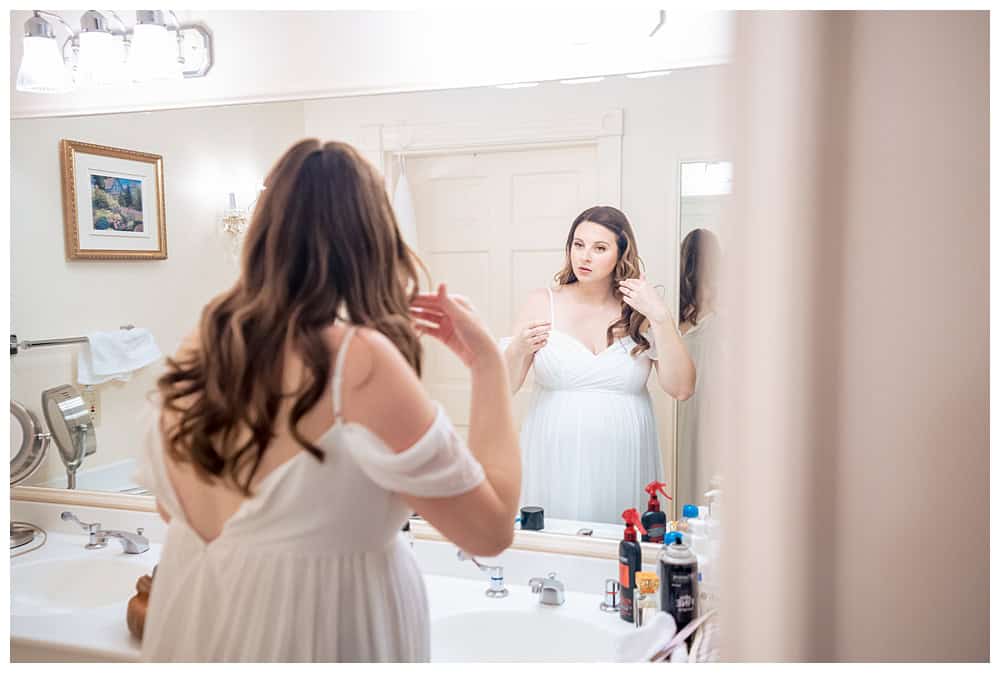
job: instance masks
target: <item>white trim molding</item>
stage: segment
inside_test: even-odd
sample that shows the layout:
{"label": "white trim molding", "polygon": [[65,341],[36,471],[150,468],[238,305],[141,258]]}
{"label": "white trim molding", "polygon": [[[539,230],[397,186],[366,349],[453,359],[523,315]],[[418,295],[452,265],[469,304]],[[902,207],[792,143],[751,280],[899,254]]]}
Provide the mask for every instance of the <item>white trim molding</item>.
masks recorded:
{"label": "white trim molding", "polygon": [[598,186],[599,202],[608,205],[621,207],[622,151],[622,139],[624,131],[624,114],[622,109],[612,109],[601,113],[582,114],[570,117],[512,122],[479,122],[387,125],[380,126],[383,171],[388,185],[394,184],[396,167],[393,157],[441,154],[468,153],[487,150],[506,151],[552,147],[590,145],[596,146],[598,154]]}

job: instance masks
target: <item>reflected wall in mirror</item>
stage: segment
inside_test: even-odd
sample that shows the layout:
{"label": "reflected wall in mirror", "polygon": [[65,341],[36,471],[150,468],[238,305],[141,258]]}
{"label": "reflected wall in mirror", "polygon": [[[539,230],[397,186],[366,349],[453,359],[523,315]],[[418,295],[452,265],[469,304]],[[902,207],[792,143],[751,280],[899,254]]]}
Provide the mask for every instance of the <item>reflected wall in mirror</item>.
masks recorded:
{"label": "reflected wall in mirror", "polygon": [[721,258],[726,238],[723,213],[731,191],[732,164],[725,161],[686,161],[681,163],[680,182],[678,289],[678,314],[683,342],[697,370],[697,387],[691,398],[677,402],[676,421],[676,491],[678,507],[687,504],[708,505],[705,492],[721,485],[721,467],[706,438],[706,428],[701,419],[707,415],[708,405],[719,399],[714,387],[723,355],[719,341],[720,305],[723,299],[719,295]]}
{"label": "reflected wall in mirror", "polygon": [[[129,323],[148,329],[165,355],[174,353],[208,301],[232,285],[238,271],[223,221],[232,192],[240,206],[251,203],[268,168],[291,144],[306,136],[349,142],[384,173],[404,233],[429,268],[432,282],[447,281],[451,291],[469,296],[496,337],[508,337],[531,292],[549,287],[565,262],[567,235],[575,217],[591,205],[615,206],[628,217],[648,281],[668,307],[676,306],[678,175],[673,175],[684,156],[721,154],[722,91],[725,65],[676,70],[668,76],[639,79],[612,76],[596,83],[568,85],[552,82],[521,90],[492,87],[59,118],[12,120],[13,276],[12,330],[21,340],[79,336]],[[64,254],[59,200],[34,198],[59,188],[58,144],[64,138],[161,154],[165,178],[171,185],[164,203],[172,224],[169,259],[155,262],[67,261]],[[132,474],[143,427],[142,408],[163,367],[162,361],[133,372],[129,380],[97,384],[99,450],[79,468],[78,489],[134,493]],[[41,390],[78,380],[78,345],[25,350],[12,358],[12,398],[39,412]],[[461,433],[468,428],[468,378],[451,355],[427,338],[424,383],[432,397],[442,402]],[[674,492],[673,402],[651,376],[645,381],[651,413],[643,422],[655,426],[656,451],[669,494]],[[606,520],[565,527],[574,534],[581,526],[621,537],[620,512],[629,507],[645,510],[644,476],[614,495]],[[29,483],[65,489],[65,469],[52,452]],[[519,422],[525,417],[536,383],[531,371],[514,399]],[[558,319],[563,308],[557,306],[557,327],[599,349],[600,324],[592,335]],[[603,497],[610,480],[576,484],[577,498]],[[524,502],[557,513],[564,504],[547,500],[544,489],[539,502]],[[599,449],[612,464],[622,452],[613,441]],[[579,479],[571,471],[549,471],[552,482]],[[556,530],[552,515],[546,517],[546,530]],[[575,411],[561,421],[573,426]]]}

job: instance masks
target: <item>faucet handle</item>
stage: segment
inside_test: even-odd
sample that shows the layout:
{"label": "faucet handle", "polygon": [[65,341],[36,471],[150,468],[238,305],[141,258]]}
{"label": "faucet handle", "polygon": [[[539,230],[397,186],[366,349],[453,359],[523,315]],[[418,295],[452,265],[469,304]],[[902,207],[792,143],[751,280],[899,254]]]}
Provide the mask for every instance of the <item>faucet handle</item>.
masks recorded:
{"label": "faucet handle", "polygon": [[605,579],[604,600],[600,605],[600,609],[605,612],[619,612],[619,593],[620,585],[618,581],[614,579]]}
{"label": "faucet handle", "polygon": [[71,511],[63,511],[61,514],[61,519],[65,521],[71,521],[77,524],[86,531],[90,533],[93,533],[101,530],[101,526],[100,522],[90,523],[81,522]]}

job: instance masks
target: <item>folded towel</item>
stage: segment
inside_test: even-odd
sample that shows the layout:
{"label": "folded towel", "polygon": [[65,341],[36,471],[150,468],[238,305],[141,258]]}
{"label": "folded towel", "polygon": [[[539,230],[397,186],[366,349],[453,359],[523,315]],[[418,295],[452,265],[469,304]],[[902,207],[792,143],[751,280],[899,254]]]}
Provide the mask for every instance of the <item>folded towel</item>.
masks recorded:
{"label": "folded towel", "polygon": [[676,633],[676,625],[672,615],[663,611],[657,611],[654,617],[634,632],[622,637],[617,643],[615,661],[623,663],[650,662],[653,656],[665,648],[672,640]]}
{"label": "folded towel", "polygon": [[642,662],[661,661],[669,656],[671,663],[684,663],[689,660],[685,640],[717,612],[714,608],[693,620],[678,632],[673,618],[669,613],[661,611],[635,632],[621,638],[616,645],[616,662]]}
{"label": "folded towel", "polygon": [[114,380],[128,381],[131,377],[131,372],[146,366],[159,359],[162,355],[150,331],[144,327],[110,332],[97,332],[87,335],[88,343],[82,346],[78,355],[78,383],[86,385],[92,385]]}

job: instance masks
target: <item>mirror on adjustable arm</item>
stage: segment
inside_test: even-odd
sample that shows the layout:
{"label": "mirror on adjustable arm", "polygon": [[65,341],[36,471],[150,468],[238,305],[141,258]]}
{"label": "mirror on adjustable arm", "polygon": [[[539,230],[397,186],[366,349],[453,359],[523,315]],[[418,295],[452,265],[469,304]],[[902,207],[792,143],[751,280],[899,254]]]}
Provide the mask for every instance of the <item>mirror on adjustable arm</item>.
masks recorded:
{"label": "mirror on adjustable arm", "polygon": [[[626,279],[642,278],[678,325],[678,261],[689,201],[679,189],[682,157],[719,154],[724,65],[706,65],[641,77],[611,75],[584,82],[545,81],[531,87],[488,86],[166,110],[12,120],[13,196],[13,310],[20,333],[43,337],[82,333],[128,320],[149,329],[166,354],[173,354],[208,300],[231,285],[239,271],[231,250],[240,243],[226,224],[234,203],[251,203],[268,168],[289,145],[304,137],[343,140],[355,146],[384,173],[403,234],[428,267],[432,283],[447,281],[450,291],[468,296],[500,343],[510,343],[525,305],[541,296],[544,318],[555,321],[546,346],[552,362],[573,359],[571,378],[589,373],[598,397],[582,406],[569,391],[544,421],[561,436],[579,432],[588,423],[577,457],[541,438],[525,456],[526,489],[521,504],[528,509],[521,527],[562,539],[621,540],[623,509],[646,510],[646,484],[659,480],[673,500],[660,499],[667,519],[677,519],[684,486],[674,468],[687,466],[675,445],[675,402],[657,381],[655,342],[633,357],[634,337],[618,328],[608,344],[606,329],[622,315],[623,301],[614,294],[588,314],[581,297],[553,279],[568,267],[575,276],[604,273],[596,254],[620,255],[604,225],[578,227],[584,256],[576,260],[570,229],[576,217],[593,206],[609,206],[624,214],[631,228]],[[160,156],[169,257],[129,262],[64,259],[62,234],[40,224],[63,219],[59,200],[28,200],[30,195],[60,188],[59,144],[63,138]],[[148,393],[163,370],[162,359],[126,380],[97,384],[90,393],[100,409],[91,428],[101,435],[101,446],[74,475],[79,484],[102,484],[101,504],[153,510],[153,499],[130,494]],[[425,337],[424,386],[445,408],[461,435],[469,431],[469,376],[450,353]],[[39,401],[42,391],[69,379],[76,381],[76,346],[26,351],[11,360],[13,398]],[[15,491],[15,497],[62,502],[87,496],[89,486],[67,495],[65,467],[51,455]],[[552,371],[531,369],[513,399],[518,424],[530,419],[539,388],[552,381]],[[87,311],[39,312],[54,303],[86,302]],[[88,454],[89,433],[67,444]],[[641,427],[642,449],[623,439]],[[623,396],[610,395],[609,388],[628,386]],[[635,332],[649,341],[647,323]]]}

